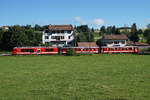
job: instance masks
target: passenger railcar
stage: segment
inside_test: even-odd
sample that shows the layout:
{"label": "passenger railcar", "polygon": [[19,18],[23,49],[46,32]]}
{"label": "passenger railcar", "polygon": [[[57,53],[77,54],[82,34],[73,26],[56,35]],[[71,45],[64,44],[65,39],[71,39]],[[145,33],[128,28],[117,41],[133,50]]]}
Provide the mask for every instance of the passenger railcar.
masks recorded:
{"label": "passenger railcar", "polygon": [[135,46],[127,46],[125,47],[103,47],[100,49],[101,53],[139,53],[139,48]]}
{"label": "passenger railcar", "polygon": [[68,49],[72,49],[77,53],[91,53],[95,54],[106,53],[139,53],[139,48],[137,47],[132,46],[128,46],[126,47],[99,47],[101,48],[97,47],[66,47],[62,48],[56,47],[15,47],[13,50],[13,55],[35,55],[42,54],[40,55],[53,54],[66,54]]}
{"label": "passenger railcar", "polygon": [[73,51],[75,51],[77,53],[91,53],[95,54],[99,53],[99,48],[97,47],[70,47],[72,48],[68,47],[70,48],[64,48],[62,49],[62,53],[66,53],[67,49],[73,49]]}
{"label": "passenger railcar", "polygon": [[58,54],[58,48],[56,47],[15,47],[13,50],[13,55],[31,55],[44,54]]}

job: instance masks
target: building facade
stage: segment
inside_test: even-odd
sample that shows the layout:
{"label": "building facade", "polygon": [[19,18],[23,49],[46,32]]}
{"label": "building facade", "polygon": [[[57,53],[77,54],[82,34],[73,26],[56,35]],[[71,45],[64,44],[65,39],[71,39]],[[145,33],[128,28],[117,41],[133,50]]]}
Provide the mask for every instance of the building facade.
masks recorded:
{"label": "building facade", "polygon": [[48,27],[49,28],[43,31],[42,40],[43,44],[49,44],[53,46],[71,46],[74,39],[74,30],[72,26],[73,25],[51,25]]}
{"label": "building facade", "polygon": [[127,45],[127,43],[128,39],[126,35],[104,35],[103,38],[103,42],[104,46],[111,47],[118,46],[119,47],[123,47]]}

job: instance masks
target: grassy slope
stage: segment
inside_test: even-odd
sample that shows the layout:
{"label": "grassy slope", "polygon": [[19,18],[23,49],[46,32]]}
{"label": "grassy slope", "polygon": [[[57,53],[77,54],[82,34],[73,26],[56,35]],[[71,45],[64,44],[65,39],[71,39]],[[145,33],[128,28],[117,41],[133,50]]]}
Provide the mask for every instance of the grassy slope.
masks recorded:
{"label": "grassy slope", "polygon": [[0,100],[149,100],[150,98],[150,94],[149,96],[150,90],[150,61],[149,63],[150,56],[126,55],[94,55],[92,56],[66,57],[64,56],[22,56],[0,57]]}

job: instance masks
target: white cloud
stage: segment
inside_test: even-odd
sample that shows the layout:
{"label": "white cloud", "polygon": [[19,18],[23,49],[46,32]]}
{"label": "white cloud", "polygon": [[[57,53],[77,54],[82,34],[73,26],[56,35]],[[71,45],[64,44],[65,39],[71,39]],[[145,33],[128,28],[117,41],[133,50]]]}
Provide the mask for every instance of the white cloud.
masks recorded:
{"label": "white cloud", "polygon": [[105,23],[103,19],[99,18],[97,19],[93,19],[95,20],[90,21],[90,24],[97,25],[104,25]]}
{"label": "white cloud", "polygon": [[75,17],[75,20],[79,22],[79,23],[83,25],[87,23],[82,19],[80,18],[82,17],[77,16],[79,17]]}
{"label": "white cloud", "polygon": [[149,18],[147,20],[150,24],[150,18]]}
{"label": "white cloud", "polygon": [[105,23],[103,19],[99,18],[92,20],[87,22],[83,20],[80,16],[76,17],[75,16],[75,20],[81,24],[84,25],[86,24],[98,26],[100,25],[104,25]]}

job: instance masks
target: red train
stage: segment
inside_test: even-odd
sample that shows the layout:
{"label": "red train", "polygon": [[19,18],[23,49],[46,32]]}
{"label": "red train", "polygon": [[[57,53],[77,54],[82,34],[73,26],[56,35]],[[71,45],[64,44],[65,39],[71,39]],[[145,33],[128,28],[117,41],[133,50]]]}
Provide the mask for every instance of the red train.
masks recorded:
{"label": "red train", "polygon": [[36,55],[40,54],[43,55],[48,54],[46,55],[51,54],[65,54],[67,50],[68,49],[72,49],[77,53],[91,53],[95,54],[106,53],[139,53],[139,48],[134,46],[128,46],[126,47],[100,47],[102,48],[96,47],[71,47],[62,48],[54,47],[15,47],[13,50],[13,55]]}

